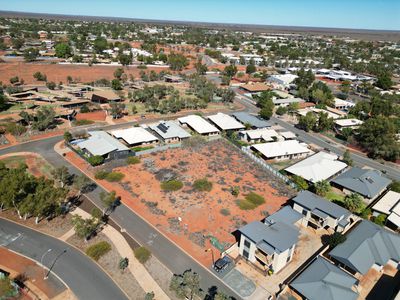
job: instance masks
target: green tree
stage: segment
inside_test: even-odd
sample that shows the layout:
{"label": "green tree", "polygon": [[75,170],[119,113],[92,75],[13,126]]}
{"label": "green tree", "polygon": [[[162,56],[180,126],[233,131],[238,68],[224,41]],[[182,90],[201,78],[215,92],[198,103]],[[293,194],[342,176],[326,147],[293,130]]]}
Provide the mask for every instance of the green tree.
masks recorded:
{"label": "green tree", "polygon": [[317,195],[324,197],[325,196],[331,191],[331,187],[328,181],[324,180],[317,182],[314,184],[314,188]]}
{"label": "green tree", "polygon": [[113,74],[116,79],[121,80],[123,74],[125,73],[123,69],[121,68],[117,68],[114,72],[114,74]]}
{"label": "green tree", "polygon": [[65,142],[69,143],[70,142],[74,139],[73,138],[72,134],[68,131],[64,132],[64,135],[63,135]]}
{"label": "green tree", "polygon": [[2,297],[6,297],[3,299],[12,299],[16,291],[13,285],[12,286],[12,281],[9,276],[5,276],[0,278],[0,295],[2,295]]}
{"label": "green tree", "polygon": [[349,195],[347,195],[344,199],[344,206],[349,210],[354,213],[359,213],[363,209],[364,205],[362,197],[358,194],[357,193],[353,193]]}
{"label": "green tree", "polygon": [[69,183],[71,179],[71,175],[69,172],[68,168],[65,166],[61,166],[61,167],[54,169],[51,173],[54,179],[59,182],[61,187],[63,187]]}
{"label": "green tree", "polygon": [[33,75],[34,78],[38,81],[47,81],[47,76],[45,74],[38,71],[39,72],[35,72]]}
{"label": "green tree", "polygon": [[389,188],[390,190],[400,193],[400,181],[394,181],[390,184]]}
{"label": "green tree", "polygon": [[117,79],[113,79],[111,82],[111,85],[112,89],[117,90],[122,90],[123,88],[121,81]]}
{"label": "green tree", "polygon": [[36,60],[39,55],[39,53],[38,49],[34,48],[29,48],[25,50],[24,51],[24,60],[27,62],[32,62]]}
{"label": "green tree", "polygon": [[306,180],[301,177],[297,175],[293,175],[291,178],[294,183],[300,188],[298,189],[304,190],[308,190],[309,186]]}
{"label": "green tree", "polygon": [[78,200],[82,193],[84,193],[92,183],[92,181],[86,176],[82,174],[82,175],[75,176],[73,180],[73,187],[78,191],[77,198],[78,198]]}
{"label": "green tree", "polygon": [[324,131],[332,129],[334,123],[333,118],[329,118],[327,113],[323,112],[319,112],[318,115],[318,120],[316,125],[315,128],[318,132],[324,132]]}
{"label": "green tree", "polygon": [[56,86],[57,86],[55,82],[51,81],[52,82],[47,82],[46,84],[47,88],[51,90],[55,90]]}
{"label": "green tree", "polygon": [[198,75],[205,75],[208,70],[207,66],[203,64],[202,63],[200,58],[199,61],[198,59],[195,65],[196,71]]}
{"label": "green tree", "polygon": [[305,71],[304,68],[302,68],[297,72],[297,76],[298,76],[294,81],[298,89],[302,89],[300,88],[307,90],[315,80],[315,77],[312,71],[311,70]]}
{"label": "green tree", "polygon": [[68,58],[72,56],[72,53],[71,48],[68,43],[58,43],[55,47],[55,52],[57,57],[60,58]]}
{"label": "green tree", "polygon": [[124,103],[112,102],[110,105],[110,112],[111,116],[115,119],[121,118],[125,109],[125,105]]}
{"label": "green tree", "polygon": [[118,59],[120,63],[124,66],[127,66],[131,64],[132,62],[132,55],[128,55],[122,54],[118,56]]}
{"label": "green tree", "polygon": [[176,53],[171,53],[168,57],[168,63],[170,67],[171,70],[176,71],[180,71],[184,69],[189,63],[188,59],[182,54]]}
{"label": "green tree", "polygon": [[73,215],[72,219],[72,223],[74,227],[75,232],[78,237],[83,238],[87,241],[91,235],[95,232],[99,224],[99,223],[98,219],[92,217],[92,218],[85,219],[78,215]]}
{"label": "green tree", "polygon": [[103,157],[99,155],[93,155],[95,156],[91,156],[87,159],[90,165],[95,166],[97,166],[103,164],[104,160],[104,157]]}
{"label": "green tree", "polygon": [[276,111],[276,114],[281,116],[287,113],[287,108],[282,106],[279,106]]}
{"label": "green tree", "polygon": [[43,106],[38,110],[37,111],[35,117],[35,119],[32,125],[33,128],[38,130],[41,131],[48,129],[51,125],[53,125],[56,115],[56,114],[53,108],[48,106]]}
{"label": "green tree", "polygon": [[93,43],[93,47],[96,52],[96,53],[100,54],[104,53],[102,52],[108,48],[108,44],[106,39],[102,37],[99,37],[95,39]]}
{"label": "green tree", "polygon": [[298,126],[307,132],[308,132],[314,128],[316,128],[315,127],[317,123],[317,119],[313,112],[307,112],[306,116],[300,116],[298,120]]}
{"label": "green tree", "polygon": [[114,205],[117,198],[116,196],[116,192],[114,191],[108,193],[102,192],[101,191],[100,198],[102,202],[106,207],[106,208],[110,208]]}
{"label": "green tree", "polygon": [[376,86],[384,90],[388,90],[389,89],[393,86],[393,82],[391,78],[391,74],[387,72],[383,72],[383,73],[378,75],[377,78]]}
{"label": "green tree", "polygon": [[353,166],[353,159],[351,158],[351,154],[349,150],[348,149],[344,152],[342,160],[349,166]]}
{"label": "green tree", "polygon": [[351,82],[349,81],[343,81],[341,84],[340,88],[341,92],[347,95],[348,94],[349,94],[351,86]]}
{"label": "green tree", "polygon": [[252,74],[256,72],[257,70],[257,69],[254,63],[254,60],[253,59],[249,61],[251,62],[247,65],[246,69],[246,73],[248,74]]}
{"label": "green tree", "polygon": [[230,78],[234,77],[237,72],[237,67],[234,65],[229,65],[224,68],[224,75],[229,77]]}
{"label": "green tree", "polygon": [[200,287],[200,276],[196,273],[190,270],[186,270],[182,275],[174,275],[170,283],[170,290],[174,292],[178,298],[182,299],[187,298],[185,299],[193,300],[195,296],[202,297],[202,291]]}

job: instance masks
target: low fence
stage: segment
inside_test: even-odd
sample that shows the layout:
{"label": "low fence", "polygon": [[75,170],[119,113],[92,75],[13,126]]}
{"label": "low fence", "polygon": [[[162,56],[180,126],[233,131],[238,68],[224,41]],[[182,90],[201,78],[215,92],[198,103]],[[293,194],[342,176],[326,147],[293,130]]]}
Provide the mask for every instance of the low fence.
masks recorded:
{"label": "low fence", "polygon": [[164,151],[170,149],[179,148],[183,145],[180,143],[175,143],[173,144],[168,144],[161,146],[156,147],[149,149],[135,152],[135,156],[139,156],[153,153],[158,152]]}
{"label": "low fence", "polygon": [[244,154],[248,156],[248,157],[259,165],[266,170],[271,173],[276,177],[282,180],[287,184],[293,188],[298,190],[298,186],[286,176],[282,174],[277,170],[276,170],[262,159],[253,154],[249,147],[244,146],[240,148]]}

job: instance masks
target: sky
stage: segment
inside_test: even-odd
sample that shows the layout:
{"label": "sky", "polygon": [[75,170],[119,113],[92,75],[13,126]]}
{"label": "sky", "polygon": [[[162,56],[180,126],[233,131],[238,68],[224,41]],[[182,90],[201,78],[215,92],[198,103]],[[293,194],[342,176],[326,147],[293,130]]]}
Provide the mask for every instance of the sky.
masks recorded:
{"label": "sky", "polygon": [[209,22],[251,24],[343,28],[392,30],[400,30],[400,0],[273,0],[142,0],[10,0],[0,0],[0,10],[21,11],[25,12],[104,16],[167,20]]}

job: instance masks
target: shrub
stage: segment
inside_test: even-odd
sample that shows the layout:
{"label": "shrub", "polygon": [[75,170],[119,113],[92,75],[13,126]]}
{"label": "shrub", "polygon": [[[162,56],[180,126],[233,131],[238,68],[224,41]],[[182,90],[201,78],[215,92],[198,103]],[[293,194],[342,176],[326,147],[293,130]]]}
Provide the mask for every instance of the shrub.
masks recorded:
{"label": "shrub", "polygon": [[121,181],[124,177],[125,175],[123,173],[117,172],[111,172],[106,175],[105,179],[110,182],[117,182]]}
{"label": "shrub", "polygon": [[100,242],[95,244],[91,246],[86,249],[86,254],[93,259],[97,261],[98,260],[103,256],[108,253],[111,249],[111,245],[107,242],[106,241],[102,241]]}
{"label": "shrub", "polygon": [[90,111],[89,107],[85,104],[81,106],[80,111],[82,113],[86,113],[90,112]]}
{"label": "shrub", "polygon": [[92,156],[88,158],[88,162],[93,166],[97,166],[102,164],[104,162],[104,158],[102,156],[96,155],[94,156]]}
{"label": "shrub", "polygon": [[140,163],[140,158],[135,156],[130,156],[132,157],[128,157],[127,160],[127,164],[133,165],[131,164],[136,164]]}
{"label": "shrub", "polygon": [[151,253],[147,248],[143,247],[139,247],[134,250],[134,254],[136,258],[139,262],[143,264],[146,263],[151,256]]}
{"label": "shrub", "polygon": [[253,192],[250,193],[245,196],[245,199],[239,200],[237,203],[240,209],[245,210],[250,210],[254,209],[262,204],[266,203],[265,202],[265,199],[261,196]]}
{"label": "shrub", "polygon": [[200,191],[208,191],[208,192],[212,190],[212,182],[209,181],[205,178],[201,179],[199,179],[194,181],[193,186],[195,190]]}
{"label": "shrub", "polygon": [[338,232],[336,232],[329,236],[329,238],[328,243],[330,247],[330,248],[334,248],[338,245],[346,241],[346,236]]}
{"label": "shrub", "polygon": [[229,209],[224,208],[220,210],[220,213],[225,216],[231,215],[230,214],[230,213]]}
{"label": "shrub", "polygon": [[95,177],[97,179],[102,180],[106,178],[109,173],[110,172],[108,172],[104,170],[99,170],[101,171],[96,172]]}
{"label": "shrub", "polygon": [[165,191],[175,191],[179,190],[183,187],[183,183],[181,181],[177,180],[170,180],[161,183],[161,189]]}
{"label": "shrub", "polygon": [[386,221],[386,215],[382,214],[379,214],[379,215],[373,218],[373,222],[378,225],[383,226],[384,226],[384,225]]}
{"label": "shrub", "polygon": [[237,186],[233,186],[235,187],[231,187],[231,194],[234,196],[238,196],[240,192],[240,188]]}
{"label": "shrub", "polygon": [[139,147],[135,147],[131,148],[132,151],[137,152],[148,150],[153,149],[153,146],[137,146]]}

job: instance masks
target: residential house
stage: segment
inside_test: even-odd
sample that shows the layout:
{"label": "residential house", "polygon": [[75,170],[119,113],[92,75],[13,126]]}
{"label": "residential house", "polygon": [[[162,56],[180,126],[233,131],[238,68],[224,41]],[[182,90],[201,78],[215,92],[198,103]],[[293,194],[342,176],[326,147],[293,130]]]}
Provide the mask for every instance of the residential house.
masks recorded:
{"label": "residential house", "polygon": [[283,160],[296,159],[303,158],[310,154],[310,150],[308,149],[306,145],[300,143],[296,140],[289,140],[287,141],[280,141],[276,142],[253,145],[252,148],[261,154],[264,158],[268,160],[272,159],[279,160]]}
{"label": "residential house", "polygon": [[388,191],[385,195],[374,204],[372,208],[373,216],[378,216],[379,214],[383,214],[387,217],[386,222],[386,226],[394,230],[398,230],[400,227],[400,193],[393,191]]}
{"label": "residential house", "polygon": [[279,106],[286,107],[290,105],[291,104],[298,103],[299,105],[306,102],[304,100],[300,98],[283,98],[281,99],[273,99],[273,102],[275,106]]}
{"label": "residential house", "polygon": [[178,122],[179,121],[181,125],[184,125],[188,127],[197,133],[204,136],[214,136],[218,135],[220,131],[214,126],[201,117],[197,115],[190,115],[184,117],[178,118]]}
{"label": "residential house", "polygon": [[240,88],[241,89],[246,92],[252,94],[257,94],[262,92],[271,90],[271,87],[263,83],[249,83],[247,84],[241,85]]}
{"label": "residential house", "polygon": [[87,93],[85,97],[86,97],[93,102],[99,103],[103,103],[116,102],[121,101],[121,98],[114,92],[110,90],[98,90],[91,92]]}
{"label": "residential house", "polygon": [[233,117],[223,113],[218,113],[214,115],[212,115],[207,117],[216,127],[222,131],[235,131],[240,130],[245,128],[245,126],[239,122],[234,118]]}
{"label": "residential house", "polygon": [[356,129],[361,125],[363,124],[363,121],[356,119],[338,119],[334,121],[334,125],[335,127],[338,131],[342,131],[345,128]]}
{"label": "residential house", "polygon": [[238,138],[239,138],[243,141],[249,143],[270,142],[279,140],[280,136],[279,135],[275,130],[267,128],[262,128],[260,129],[241,131],[238,132]]}
{"label": "residential house", "polygon": [[103,131],[92,131],[87,133],[91,136],[83,141],[81,139],[74,144],[77,146],[85,153],[90,156],[101,156],[107,159],[125,158],[130,155],[130,149],[111,136],[107,133]]}
{"label": "residential house", "polygon": [[267,81],[277,85],[283,88],[289,88],[290,86],[298,76],[293,74],[280,74],[276,75],[273,75],[268,78]]}
{"label": "residential house", "polygon": [[140,127],[131,127],[131,128],[116,130],[110,132],[111,135],[118,139],[120,139],[124,141],[126,145],[130,147],[139,146],[149,145],[153,145],[157,143],[158,142],[158,138],[156,137],[144,128]]}
{"label": "residential house", "polygon": [[171,143],[180,142],[185,139],[189,138],[192,135],[186,131],[181,127],[180,128],[179,124],[173,121],[161,121],[157,123],[149,126],[149,128],[155,132],[165,143]]}
{"label": "residential house", "polygon": [[285,169],[285,171],[291,174],[294,174],[303,178],[309,182],[314,183],[324,180],[327,180],[338,174],[347,168],[347,164],[338,160],[338,155],[322,151],[308,157],[301,161]]}
{"label": "residential house", "polygon": [[353,168],[343,173],[330,182],[347,194],[353,193],[354,192],[360,194],[369,203],[371,202],[383,193],[387,188],[392,181],[382,175],[380,171],[368,169],[362,169],[357,167],[353,167]]}
{"label": "residential house", "polygon": [[305,299],[312,300],[322,300],[320,299],[329,300],[356,300],[360,296],[357,290],[358,280],[349,274],[322,257],[318,256],[315,260],[294,279],[290,284],[291,289]]}
{"label": "residential house", "polygon": [[272,270],[276,273],[280,271],[284,266],[292,260],[295,248],[300,234],[299,230],[294,224],[301,219],[301,215],[294,211],[289,207],[285,207],[283,210],[276,213],[267,218],[264,223],[259,221],[252,222],[244,226],[239,229],[240,234],[239,249],[240,255],[258,267],[265,271]]}
{"label": "residential house", "polygon": [[350,101],[344,100],[337,98],[335,98],[334,101],[334,108],[340,110],[348,111],[351,108],[355,106],[355,103]]}
{"label": "residential house", "polygon": [[255,115],[247,113],[248,112],[237,112],[232,114],[233,117],[246,126],[248,125],[253,129],[267,128],[272,126],[271,122],[265,120]]}
{"label": "residential house", "polygon": [[300,192],[297,196],[292,199],[293,205],[293,209],[303,215],[302,225],[311,227],[315,229],[330,229],[339,232],[345,231],[354,220],[352,215],[349,211],[342,207],[315,194],[306,190]]}
{"label": "residential house", "polygon": [[358,278],[367,273],[372,268],[380,272],[385,265],[389,264],[396,269],[399,268],[400,256],[400,235],[392,232],[367,220],[362,220],[359,224],[348,233],[346,237],[346,241],[339,245],[329,252],[330,258],[352,274]]}
{"label": "residential house", "polygon": [[286,140],[292,140],[296,139],[297,135],[296,137],[296,134],[290,131],[283,131],[278,133]]}

